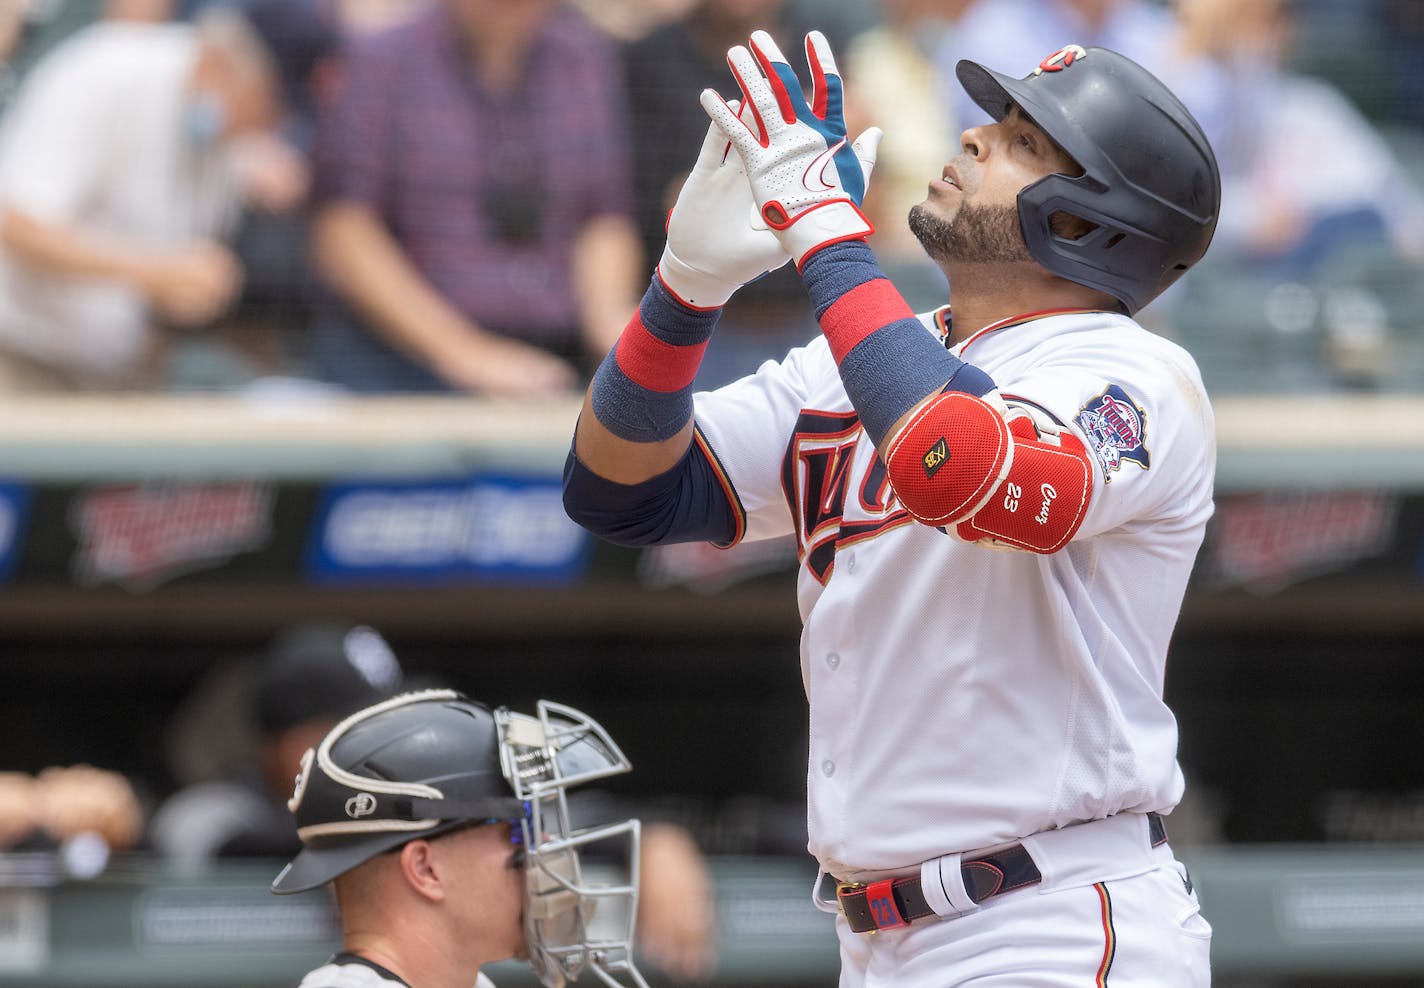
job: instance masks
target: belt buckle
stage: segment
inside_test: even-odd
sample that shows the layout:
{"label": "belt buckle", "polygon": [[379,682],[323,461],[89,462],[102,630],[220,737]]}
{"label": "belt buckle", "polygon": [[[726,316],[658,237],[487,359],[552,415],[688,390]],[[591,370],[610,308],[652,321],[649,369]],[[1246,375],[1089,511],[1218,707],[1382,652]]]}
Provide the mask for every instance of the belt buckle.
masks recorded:
{"label": "belt buckle", "polygon": [[[844,904],[841,897],[843,893],[851,893],[863,891],[867,887],[865,883],[837,880],[836,888],[838,909],[841,915],[845,916]],[[879,928],[872,928],[864,934],[873,936],[879,932]]]}
{"label": "belt buckle", "polygon": [[841,902],[841,896],[846,893],[851,893],[864,890],[867,886],[863,883],[837,880],[836,888],[837,902],[838,907],[843,914],[844,908]]}

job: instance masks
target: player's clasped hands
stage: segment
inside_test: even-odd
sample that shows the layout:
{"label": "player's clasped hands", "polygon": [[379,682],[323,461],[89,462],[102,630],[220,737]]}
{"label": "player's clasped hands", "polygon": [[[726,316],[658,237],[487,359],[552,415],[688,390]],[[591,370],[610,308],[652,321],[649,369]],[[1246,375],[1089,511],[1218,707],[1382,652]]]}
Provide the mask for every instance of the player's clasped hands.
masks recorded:
{"label": "player's clasped hands", "polygon": [[[873,168],[881,131],[871,127],[852,144],[847,142],[841,79],[828,42],[818,30],[805,36],[805,50],[813,84],[810,104],[787,59],[767,32],[757,31],[750,38],[750,48],[736,45],[727,55],[744,97],[727,103],[711,89],[704,92],[701,102],[712,121],[698,158],[668,219],[666,246],[657,270],[662,281],[682,302],[701,309],[720,307],[740,287],[793,258],[799,262],[816,247],[850,236],[866,236],[872,228],[858,210]],[[812,219],[811,210],[818,205],[830,208]]]}
{"label": "player's clasped hands", "polygon": [[728,51],[728,62],[744,97],[736,109],[710,89],[704,90],[700,103],[740,160],[759,212],[788,255],[800,265],[810,253],[831,243],[868,236],[874,228],[858,209],[874,165],[882,132],[874,126],[849,143],[844,120],[841,79],[828,43],[820,31],[807,34],[805,48],[813,84],[810,104],[786,58],[768,33],[759,30],[750,38],[750,47],[736,46]]}
{"label": "player's clasped hands", "polygon": [[[776,236],[761,219],[738,154],[732,153],[720,128],[714,122],[709,128],[698,157],[669,216],[665,249],[657,267],[660,279],[680,300],[699,309],[722,306],[740,286],[784,265],[788,259]],[[736,113],[740,103],[730,108]]]}

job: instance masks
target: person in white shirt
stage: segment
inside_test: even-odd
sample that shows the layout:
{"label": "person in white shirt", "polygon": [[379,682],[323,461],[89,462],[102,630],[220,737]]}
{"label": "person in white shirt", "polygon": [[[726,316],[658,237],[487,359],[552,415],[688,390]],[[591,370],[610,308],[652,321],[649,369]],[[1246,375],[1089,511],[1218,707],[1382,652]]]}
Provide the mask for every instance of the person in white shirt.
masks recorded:
{"label": "person in white shirt", "polygon": [[102,21],[80,31],[49,53],[27,76],[0,125],[0,391],[134,388],[152,384],[160,375],[161,327],[202,327],[232,304],[242,285],[242,267],[223,240],[231,231],[240,201],[234,158],[242,138],[266,131],[277,122],[281,97],[271,53],[245,17],[231,9],[212,7],[193,24]]}

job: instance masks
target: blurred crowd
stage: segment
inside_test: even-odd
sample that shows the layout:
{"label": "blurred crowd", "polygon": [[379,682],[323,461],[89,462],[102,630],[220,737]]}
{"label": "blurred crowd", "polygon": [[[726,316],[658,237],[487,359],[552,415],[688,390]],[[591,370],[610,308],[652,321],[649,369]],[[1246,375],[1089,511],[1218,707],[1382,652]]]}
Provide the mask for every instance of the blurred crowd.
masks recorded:
{"label": "blurred crowd", "polygon": [[[903,222],[980,112],[957,87],[953,65],[964,56],[1019,76],[1067,42],[1116,48],[1147,64],[1179,92],[1210,134],[1224,175],[1224,212],[1208,260],[1143,315],[1196,352],[1210,386],[1224,390],[1416,388],[1424,371],[1424,298],[1417,298],[1424,247],[1424,16],[1406,0],[880,0],[872,5],[838,0],[7,0],[0,4],[0,391],[209,390],[272,385],[367,392],[447,392],[533,398],[576,394],[635,308],[661,246],[663,222],[707,125],[695,97],[706,86],[731,94],[723,52],[761,27],[791,46],[810,27],[825,30],[841,59],[853,131],[874,122],[887,132],[866,206],[878,228],[873,242],[887,271],[917,309],[941,304],[946,286]],[[728,307],[698,383],[715,387],[815,334],[799,280],[784,268],[741,291]]]}

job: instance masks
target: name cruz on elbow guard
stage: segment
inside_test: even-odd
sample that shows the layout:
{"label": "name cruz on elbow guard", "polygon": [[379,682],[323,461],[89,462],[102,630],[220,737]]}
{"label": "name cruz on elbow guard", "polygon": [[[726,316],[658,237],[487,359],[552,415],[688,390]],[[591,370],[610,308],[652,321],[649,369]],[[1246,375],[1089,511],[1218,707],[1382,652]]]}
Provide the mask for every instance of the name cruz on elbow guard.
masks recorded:
{"label": "name cruz on elbow guard", "polygon": [[[1040,490],[1042,498],[1041,505],[1035,520],[1039,525],[1047,524],[1052,503],[1057,498],[1058,493],[1051,483],[1042,483]],[[1005,509],[1012,513],[1016,513],[1023,495],[1023,488],[1011,482],[1006,485],[1006,493],[1003,504]]]}

